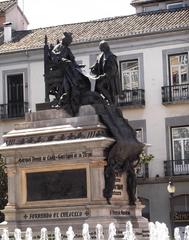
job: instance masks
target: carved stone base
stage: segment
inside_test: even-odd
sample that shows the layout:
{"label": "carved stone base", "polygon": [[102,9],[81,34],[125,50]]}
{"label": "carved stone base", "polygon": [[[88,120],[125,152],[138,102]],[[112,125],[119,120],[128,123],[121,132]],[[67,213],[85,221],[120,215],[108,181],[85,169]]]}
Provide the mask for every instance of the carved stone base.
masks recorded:
{"label": "carved stone base", "polygon": [[137,240],[148,239],[149,235],[148,226],[148,220],[142,217],[141,211],[144,206],[139,203],[135,206],[123,205],[125,204],[120,202],[119,205],[114,204],[112,205],[106,205],[104,201],[104,204],[96,205],[77,206],[57,207],[53,207],[25,209],[20,209],[15,211],[15,208],[10,209],[6,208],[4,212],[5,212],[7,218],[9,231],[14,231],[15,228],[19,228],[23,231],[25,231],[27,227],[31,227],[35,236],[40,234],[41,228],[45,227],[48,229],[48,233],[54,233],[54,227],[59,226],[63,235],[65,233],[70,225],[72,226],[75,234],[79,237],[75,239],[81,239],[82,231],[82,225],[85,223],[89,223],[90,235],[95,237],[96,225],[100,223],[103,227],[105,238],[106,240],[108,237],[108,232],[109,224],[113,222],[115,224],[117,232],[116,238],[121,239],[123,238],[123,233],[126,228],[126,222],[131,221],[133,226],[134,232],[137,238]]}
{"label": "carved stone base", "polygon": [[108,226],[111,222],[115,223],[120,235],[125,229],[125,225],[126,221],[131,220],[135,230],[142,238],[147,228],[147,220],[143,218],[141,213],[143,206],[139,203],[132,207],[128,205],[128,196],[126,190],[126,175],[116,176],[116,182],[111,201],[112,205],[108,205],[103,196],[104,182],[104,167],[107,163],[107,150],[115,141],[110,135],[106,127],[100,122],[95,110],[92,106],[82,106],[77,117],[71,117],[62,110],[45,110],[27,114],[25,122],[15,126],[15,130],[11,131],[4,136],[4,140],[7,144],[0,147],[0,152],[6,157],[6,161],[8,176],[8,197],[11,204],[6,207],[4,211],[6,220],[8,224],[9,231],[14,231],[15,228],[19,228],[24,232],[28,226],[32,228],[35,235],[39,234],[41,227],[46,227],[49,232],[53,232],[55,227],[59,226],[64,236],[69,226],[72,226],[79,239],[81,236],[83,223],[89,223],[91,234],[94,234],[96,224],[103,224],[107,235]]}

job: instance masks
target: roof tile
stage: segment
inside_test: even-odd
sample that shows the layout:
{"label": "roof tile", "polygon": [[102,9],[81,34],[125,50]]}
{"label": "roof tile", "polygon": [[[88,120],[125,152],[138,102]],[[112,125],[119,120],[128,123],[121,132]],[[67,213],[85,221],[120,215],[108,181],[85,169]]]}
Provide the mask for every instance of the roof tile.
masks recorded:
{"label": "roof tile", "polygon": [[13,5],[16,4],[16,0],[9,0],[5,1],[0,1],[0,13],[2,13],[3,11],[3,13],[9,8]]}
{"label": "roof tile", "polygon": [[85,22],[76,23],[37,29],[18,32],[14,32],[13,37],[13,41],[9,43],[3,43],[0,47],[0,54],[8,52],[25,50],[26,49],[34,49],[43,48],[45,35],[47,35],[49,43],[56,43],[57,39],[61,39],[65,31],[72,32],[73,34],[73,44],[79,43],[83,43],[102,40],[103,39],[114,39],[152,33],[159,33],[167,31],[177,31],[185,29],[189,29],[189,8],[182,8],[184,9],[172,10],[167,10],[145,13],[117,17]]}

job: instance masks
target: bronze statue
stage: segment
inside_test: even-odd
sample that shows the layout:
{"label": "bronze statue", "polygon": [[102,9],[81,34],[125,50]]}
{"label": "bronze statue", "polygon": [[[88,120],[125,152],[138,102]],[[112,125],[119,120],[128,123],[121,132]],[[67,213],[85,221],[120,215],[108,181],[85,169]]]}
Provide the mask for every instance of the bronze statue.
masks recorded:
{"label": "bronze statue", "polygon": [[72,33],[65,33],[61,43],[58,43],[55,47],[47,45],[47,38],[46,38],[44,50],[45,68],[46,96],[46,101],[49,101],[49,94],[55,96],[55,99],[52,104],[63,108],[74,117],[77,114],[80,106],[89,104],[93,105],[101,121],[108,129],[111,137],[112,137],[117,141],[110,147],[106,158],[107,164],[104,170],[105,187],[103,193],[109,205],[115,183],[115,173],[118,172],[120,173],[127,172],[127,191],[129,198],[129,205],[135,205],[136,181],[135,168],[141,152],[142,152],[144,145],[137,140],[135,131],[131,127],[128,122],[123,116],[120,110],[116,106],[116,97],[120,92],[120,82],[118,72],[118,67],[116,57],[110,50],[109,44],[105,41],[100,42],[99,47],[102,53],[98,56],[96,64],[91,67],[91,72],[96,75],[96,83],[94,92],[91,91],[89,79],[81,71],[81,66],[77,64],[73,55],[69,47],[72,41]]}
{"label": "bronze statue", "polygon": [[116,106],[108,105],[101,106],[101,108],[98,104],[95,108],[98,115],[99,113],[100,120],[106,125],[110,132],[112,137],[117,141],[112,145],[108,151],[107,157],[107,165],[104,170],[105,187],[103,193],[103,195],[106,199],[110,205],[110,200],[112,196],[113,190],[115,183],[115,172],[121,173],[126,172],[127,174],[127,191],[129,199],[129,205],[135,205],[136,197],[135,199],[136,189],[136,179],[135,168],[139,162],[139,156],[142,151],[144,147],[144,144],[138,141],[136,137],[136,133],[134,129],[130,126],[127,120],[123,117],[122,113]]}
{"label": "bronze statue", "polygon": [[91,72],[96,75],[96,78],[95,91],[103,95],[110,105],[111,104],[115,104],[115,96],[116,96],[121,93],[120,92],[120,84],[118,68],[117,59],[115,55],[110,51],[110,47],[106,41],[101,41],[99,45],[99,48],[102,53],[97,57],[97,61],[96,62],[91,68]]}
{"label": "bronze statue", "polygon": [[69,47],[72,41],[72,33],[65,32],[61,43],[58,42],[56,46],[52,48],[47,48],[48,53],[46,53],[48,60],[46,62],[49,66],[45,74],[47,81],[51,78],[51,85],[48,90],[48,94],[56,96],[52,104],[57,107],[64,107],[64,109],[68,111],[71,115],[75,115],[78,111],[80,105],[81,93],[83,93],[90,90],[90,82],[88,78],[82,73],[81,69],[85,65],[78,65],[75,60],[75,58],[71,51]]}

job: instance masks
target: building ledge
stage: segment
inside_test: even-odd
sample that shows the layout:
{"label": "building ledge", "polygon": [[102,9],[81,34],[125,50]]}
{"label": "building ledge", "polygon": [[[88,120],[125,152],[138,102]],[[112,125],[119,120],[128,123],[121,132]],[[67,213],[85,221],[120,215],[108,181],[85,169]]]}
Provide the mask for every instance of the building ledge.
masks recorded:
{"label": "building ledge", "polygon": [[[153,178],[145,178],[147,179],[142,178],[144,179],[140,178],[142,179],[137,178],[137,183],[138,185],[149,184],[159,184],[166,183],[168,184],[170,177],[155,177]],[[189,180],[189,175],[184,175],[180,176],[176,176],[172,177],[172,178],[174,182],[188,182]]]}

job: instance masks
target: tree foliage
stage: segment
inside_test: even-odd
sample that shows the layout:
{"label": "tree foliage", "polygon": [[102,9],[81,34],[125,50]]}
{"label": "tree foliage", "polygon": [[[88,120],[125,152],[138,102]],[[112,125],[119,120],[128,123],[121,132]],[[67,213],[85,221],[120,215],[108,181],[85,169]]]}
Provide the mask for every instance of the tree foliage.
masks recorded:
{"label": "tree foliage", "polygon": [[[7,175],[5,170],[6,168],[5,164],[5,160],[0,154],[0,210],[5,209],[4,208],[8,201],[8,197],[7,192],[8,191],[7,184]],[[0,222],[4,221],[4,214],[0,211]]]}

